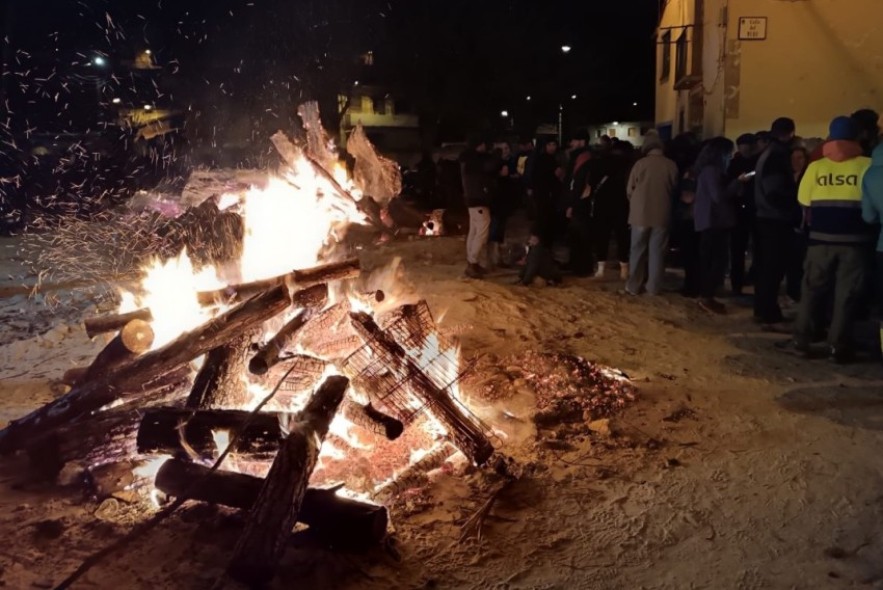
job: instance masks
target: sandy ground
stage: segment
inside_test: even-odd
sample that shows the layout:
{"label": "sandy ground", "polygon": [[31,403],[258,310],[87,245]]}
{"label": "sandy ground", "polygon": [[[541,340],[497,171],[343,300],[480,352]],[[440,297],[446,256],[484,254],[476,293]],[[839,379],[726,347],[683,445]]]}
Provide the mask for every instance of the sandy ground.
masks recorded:
{"label": "sandy ground", "polygon": [[[640,389],[639,399],[610,422],[610,432],[582,429],[561,441],[531,428],[530,403],[519,383],[512,383],[513,396],[496,405],[515,416],[505,450],[529,467],[524,477],[501,493],[479,541],[458,542],[461,525],[486,498],[479,474],[439,475],[431,489],[429,507],[410,515],[393,513],[395,546],[360,556],[331,552],[301,541],[288,550],[273,588],[359,589],[492,589],[883,588],[883,458],[883,367],[873,364],[841,367],[798,359],[776,350],[772,344],[783,336],[758,333],[744,308],[713,318],[679,297],[631,298],[617,294],[619,280],[570,280],[561,288],[516,288],[505,272],[481,282],[462,278],[464,241],[454,237],[394,242],[362,254],[367,266],[401,255],[407,275],[448,330],[460,334],[466,358],[500,359],[530,351],[554,351],[580,355],[624,370]],[[28,482],[17,461],[6,461],[0,473],[0,586],[12,588],[53,587],[93,551],[122,535],[147,513],[111,500],[100,506],[54,488]],[[239,517],[205,506],[192,506],[89,572],[74,588],[197,589],[210,587],[224,568],[241,527]],[[9,295],[0,306],[0,415],[12,418],[54,396],[49,383],[65,369],[91,357],[101,345],[87,341],[74,315],[102,302],[88,294],[68,293],[61,300],[77,300],[53,316],[42,302]],[[15,268],[13,241],[4,243],[5,267]],[[23,282],[24,275],[2,272],[5,287]]]}

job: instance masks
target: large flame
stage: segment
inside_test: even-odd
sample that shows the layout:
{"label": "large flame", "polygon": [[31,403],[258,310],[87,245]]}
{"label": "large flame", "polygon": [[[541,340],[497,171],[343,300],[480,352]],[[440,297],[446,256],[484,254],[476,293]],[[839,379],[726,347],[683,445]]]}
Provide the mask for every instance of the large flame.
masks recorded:
{"label": "large flame", "polygon": [[150,309],[153,317],[152,326],[155,336],[153,347],[157,348],[169,342],[181,334],[194,328],[211,319],[211,313],[198,302],[197,293],[202,290],[208,290],[219,287],[213,267],[206,267],[197,274],[185,249],[180,255],[167,261],[155,260],[146,268],[142,286],[143,293],[138,301],[140,307]]}

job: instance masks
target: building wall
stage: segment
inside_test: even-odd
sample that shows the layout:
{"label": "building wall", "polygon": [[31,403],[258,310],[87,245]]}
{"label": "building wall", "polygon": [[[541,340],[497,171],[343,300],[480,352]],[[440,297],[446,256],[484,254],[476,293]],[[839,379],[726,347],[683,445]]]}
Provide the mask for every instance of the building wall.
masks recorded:
{"label": "building wall", "polygon": [[[829,120],[839,114],[848,114],[860,108],[883,110],[883,0],[704,0],[702,23],[702,80],[691,104],[689,91],[674,91],[674,80],[657,84],[656,118],[658,126],[672,121],[674,134],[685,129],[678,129],[678,108],[701,105],[702,115],[701,133],[706,137],[719,134],[735,137],[744,132],[768,129],[772,120],[779,116],[790,116],[797,122],[799,135],[825,137]],[[696,0],[670,0],[660,21],[660,28],[693,22]],[[754,41],[739,40],[739,17],[767,17],[767,39]],[[657,69],[661,66],[661,51],[657,51]]]}
{"label": "building wall", "polygon": [[643,143],[644,138],[643,136],[645,131],[653,127],[653,123],[636,121],[624,122],[617,121],[601,124],[588,126],[587,130],[590,138],[590,143],[594,144],[598,143],[602,135],[606,135],[630,142],[633,146],[640,147]]}

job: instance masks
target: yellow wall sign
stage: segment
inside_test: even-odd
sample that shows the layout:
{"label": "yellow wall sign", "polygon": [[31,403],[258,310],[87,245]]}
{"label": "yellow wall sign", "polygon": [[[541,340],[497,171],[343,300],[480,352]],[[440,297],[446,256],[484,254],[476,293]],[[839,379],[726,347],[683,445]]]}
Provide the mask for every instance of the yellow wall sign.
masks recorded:
{"label": "yellow wall sign", "polygon": [[765,40],[767,37],[767,17],[740,17],[738,30],[739,40]]}

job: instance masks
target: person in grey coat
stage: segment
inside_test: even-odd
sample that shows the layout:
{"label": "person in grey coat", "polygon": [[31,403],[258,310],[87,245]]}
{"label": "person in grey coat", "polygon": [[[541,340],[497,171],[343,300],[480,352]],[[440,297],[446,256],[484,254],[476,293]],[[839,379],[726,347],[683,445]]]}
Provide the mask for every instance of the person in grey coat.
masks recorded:
{"label": "person in grey coat", "polygon": [[660,294],[665,268],[665,258],[668,247],[672,200],[672,194],[678,182],[678,169],[676,163],[664,156],[662,143],[654,137],[648,137],[642,149],[645,155],[633,167],[627,183],[627,195],[630,203],[629,222],[631,226],[630,271],[625,290],[627,294],[638,295],[643,290],[652,295]]}

